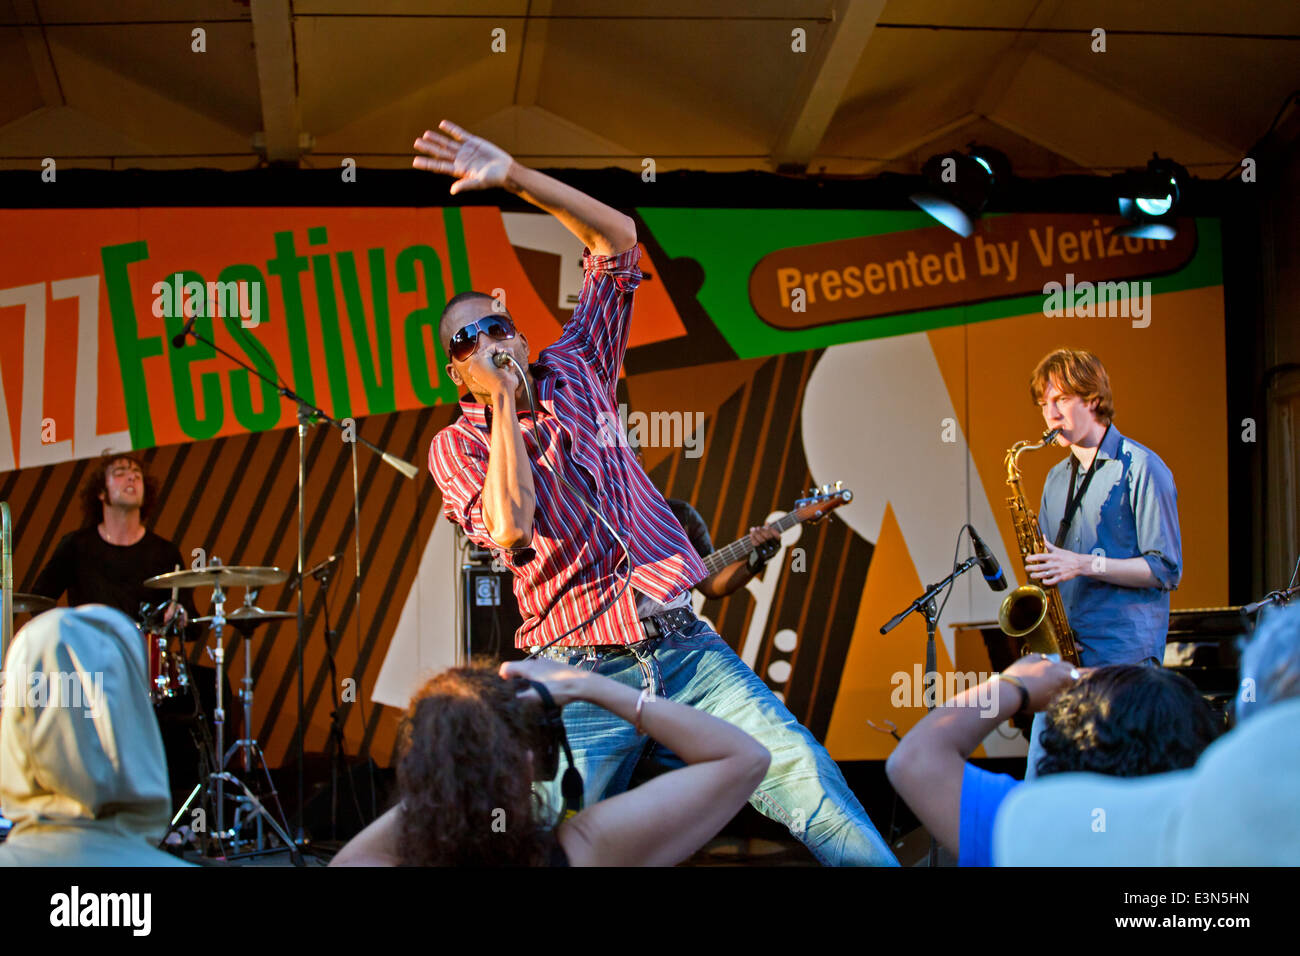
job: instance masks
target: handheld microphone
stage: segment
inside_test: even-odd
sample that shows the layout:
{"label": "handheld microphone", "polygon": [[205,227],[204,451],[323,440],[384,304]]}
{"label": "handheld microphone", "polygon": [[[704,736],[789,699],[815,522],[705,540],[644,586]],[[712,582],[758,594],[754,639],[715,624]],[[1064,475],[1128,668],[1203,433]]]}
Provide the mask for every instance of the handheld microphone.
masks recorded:
{"label": "handheld microphone", "polygon": [[973,527],[967,526],[975,548],[975,553],[984,577],[993,591],[1002,591],[1007,589],[1008,584],[997,560]]}
{"label": "handheld microphone", "polygon": [[504,368],[509,367],[512,363],[512,358],[508,352],[504,352],[498,351],[493,354],[492,360],[494,365],[500,368]]}
{"label": "handheld microphone", "polygon": [[171,341],[174,348],[180,348],[184,346],[188,334],[193,330],[197,317],[197,315],[188,319],[179,334],[173,337]]}

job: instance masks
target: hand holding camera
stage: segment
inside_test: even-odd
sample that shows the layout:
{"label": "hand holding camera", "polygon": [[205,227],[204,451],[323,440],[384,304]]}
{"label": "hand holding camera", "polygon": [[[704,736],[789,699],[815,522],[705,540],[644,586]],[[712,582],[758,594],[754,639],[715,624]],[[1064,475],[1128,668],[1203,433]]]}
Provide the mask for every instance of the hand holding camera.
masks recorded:
{"label": "hand holding camera", "polygon": [[[509,661],[502,664],[498,672],[503,679],[520,678],[541,683],[548,689],[558,706],[562,707],[575,700],[588,699],[593,683],[610,680],[571,666],[540,657],[536,657],[523,661]],[[530,688],[519,696],[540,699],[536,691]]]}

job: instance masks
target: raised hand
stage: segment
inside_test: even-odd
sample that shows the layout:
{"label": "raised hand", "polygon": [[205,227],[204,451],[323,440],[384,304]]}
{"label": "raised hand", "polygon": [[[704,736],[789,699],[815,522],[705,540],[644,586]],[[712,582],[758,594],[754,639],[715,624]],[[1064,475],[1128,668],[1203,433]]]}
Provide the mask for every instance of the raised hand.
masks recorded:
{"label": "raised hand", "polygon": [[[500,666],[499,673],[502,678],[523,678],[541,683],[548,689],[558,706],[562,707],[576,699],[581,699],[585,696],[586,688],[594,682],[603,681],[607,679],[581,669],[540,657],[535,657],[522,661],[507,661]],[[535,690],[530,688],[519,696],[540,699]]]}
{"label": "raised hand", "polygon": [[458,177],[449,190],[454,195],[465,190],[499,187],[505,184],[513,160],[510,154],[488,141],[474,135],[444,119],[439,125],[440,131],[426,131],[414,144],[414,149],[426,155],[413,158],[413,167]]}
{"label": "raised hand", "polygon": [[164,616],[164,623],[171,624],[174,618],[177,618],[177,627],[181,629],[185,628],[188,624],[188,616],[186,611],[183,606],[174,601],[168,604]]}
{"label": "raised hand", "polygon": [[1055,661],[1041,654],[1031,654],[1020,658],[1007,668],[1005,674],[1021,678],[1030,697],[1029,711],[1036,712],[1046,709],[1055,694],[1079,679],[1086,670],[1080,670],[1067,662]]}

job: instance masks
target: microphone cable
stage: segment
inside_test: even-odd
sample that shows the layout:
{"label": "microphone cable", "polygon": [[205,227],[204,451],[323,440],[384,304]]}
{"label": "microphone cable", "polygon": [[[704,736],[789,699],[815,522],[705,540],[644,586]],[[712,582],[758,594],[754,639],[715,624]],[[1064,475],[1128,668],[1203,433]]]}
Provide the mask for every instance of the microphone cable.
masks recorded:
{"label": "microphone cable", "polygon": [[[570,635],[594,622],[615,606],[630,583],[634,567],[627,544],[610,522],[601,514],[582,492],[577,489],[557,470],[554,475],[608,530],[622,549],[623,553],[613,570],[616,575],[619,567],[626,563],[627,569],[625,578],[612,598],[592,616],[537,648],[535,653],[540,654]],[[495,352],[492,363],[498,364],[498,357],[504,357],[517,371],[526,393],[535,427],[538,419],[534,395],[528,376],[516,358],[508,352]]]}

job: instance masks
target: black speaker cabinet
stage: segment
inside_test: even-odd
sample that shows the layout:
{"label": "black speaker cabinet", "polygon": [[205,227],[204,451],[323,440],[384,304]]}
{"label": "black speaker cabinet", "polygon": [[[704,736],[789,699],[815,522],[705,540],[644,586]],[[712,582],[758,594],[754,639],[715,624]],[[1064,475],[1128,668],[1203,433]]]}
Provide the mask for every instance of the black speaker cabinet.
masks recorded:
{"label": "black speaker cabinet", "polygon": [[475,661],[499,661],[524,659],[527,655],[514,647],[514,636],[522,621],[513,591],[513,576],[507,571],[495,571],[490,567],[464,566],[462,570],[463,603],[464,611],[462,639],[469,658]]}

